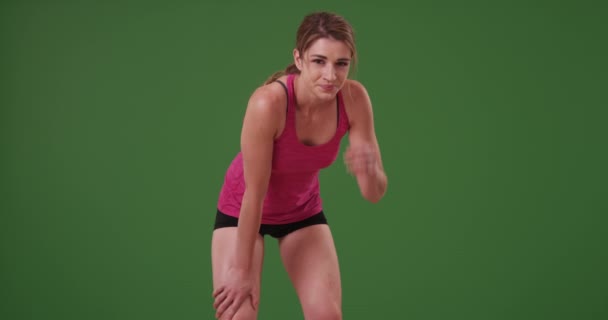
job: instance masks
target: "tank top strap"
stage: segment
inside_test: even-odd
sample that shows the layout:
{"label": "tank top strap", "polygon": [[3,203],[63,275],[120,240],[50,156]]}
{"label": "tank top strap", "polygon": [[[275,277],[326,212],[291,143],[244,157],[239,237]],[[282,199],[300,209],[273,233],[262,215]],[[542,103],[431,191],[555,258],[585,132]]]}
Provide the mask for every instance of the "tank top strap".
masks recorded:
{"label": "tank top strap", "polygon": [[343,95],[341,90],[337,93],[338,115],[338,130],[346,131],[350,128],[350,124],[347,113],[346,113]]}
{"label": "tank top strap", "polygon": [[287,99],[288,99],[287,107],[286,128],[288,123],[290,130],[295,124],[295,91],[294,84],[295,74],[289,74],[287,78],[287,86],[288,90],[287,91],[288,95]]}

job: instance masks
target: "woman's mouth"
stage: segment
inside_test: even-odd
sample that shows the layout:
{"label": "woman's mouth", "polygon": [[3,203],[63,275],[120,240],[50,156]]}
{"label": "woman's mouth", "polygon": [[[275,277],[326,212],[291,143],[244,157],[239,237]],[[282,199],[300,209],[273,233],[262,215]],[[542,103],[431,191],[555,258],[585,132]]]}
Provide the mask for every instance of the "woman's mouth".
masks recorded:
{"label": "woman's mouth", "polygon": [[324,91],[333,91],[335,87],[334,85],[320,85],[321,89]]}

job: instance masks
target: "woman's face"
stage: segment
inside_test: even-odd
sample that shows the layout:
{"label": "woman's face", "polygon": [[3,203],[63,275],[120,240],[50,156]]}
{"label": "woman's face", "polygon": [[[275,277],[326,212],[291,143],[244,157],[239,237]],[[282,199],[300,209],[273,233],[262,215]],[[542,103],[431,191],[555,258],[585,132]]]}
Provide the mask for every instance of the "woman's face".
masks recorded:
{"label": "woman's face", "polygon": [[313,43],[308,50],[307,49],[301,57],[297,50],[294,50],[294,60],[301,73],[300,77],[315,96],[322,100],[333,100],[338,92],[343,86],[348,76],[351,60],[352,53],[348,46],[342,41],[336,40],[329,38],[320,38]]}

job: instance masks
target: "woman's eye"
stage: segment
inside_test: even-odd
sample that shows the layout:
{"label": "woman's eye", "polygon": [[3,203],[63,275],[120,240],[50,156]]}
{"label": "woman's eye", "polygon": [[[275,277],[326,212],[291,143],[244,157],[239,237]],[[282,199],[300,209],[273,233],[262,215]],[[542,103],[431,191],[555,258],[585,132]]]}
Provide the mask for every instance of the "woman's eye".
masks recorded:
{"label": "woman's eye", "polygon": [[348,66],[348,62],[338,62],[338,65],[341,66]]}
{"label": "woman's eye", "polygon": [[323,60],[319,59],[315,59],[314,58],[313,63],[318,64],[323,64],[324,62]]}

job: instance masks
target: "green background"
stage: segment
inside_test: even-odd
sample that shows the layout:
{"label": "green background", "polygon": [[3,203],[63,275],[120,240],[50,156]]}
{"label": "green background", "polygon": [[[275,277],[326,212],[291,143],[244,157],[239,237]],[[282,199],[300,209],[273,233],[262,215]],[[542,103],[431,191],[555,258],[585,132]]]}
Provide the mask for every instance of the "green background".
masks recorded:
{"label": "green background", "polygon": [[[343,311],[346,319],[608,319],[607,153],[607,5],[601,1],[428,1],[384,2],[278,1],[269,2],[205,1],[90,1],[1,1],[0,14],[0,319],[211,319],[213,315],[211,295],[210,238],[218,193],[226,167],[239,149],[240,126],[248,97],[271,73],[289,64],[297,27],[305,13],[324,8],[344,15],[356,29],[360,61],[355,77],[367,86],[374,106],[377,131],[389,180],[388,194],[378,205],[364,202],[341,160],[321,174],[322,192],[339,253],[344,293]],[[259,319],[302,319],[300,306],[278,256],[276,240],[267,239]]]}

